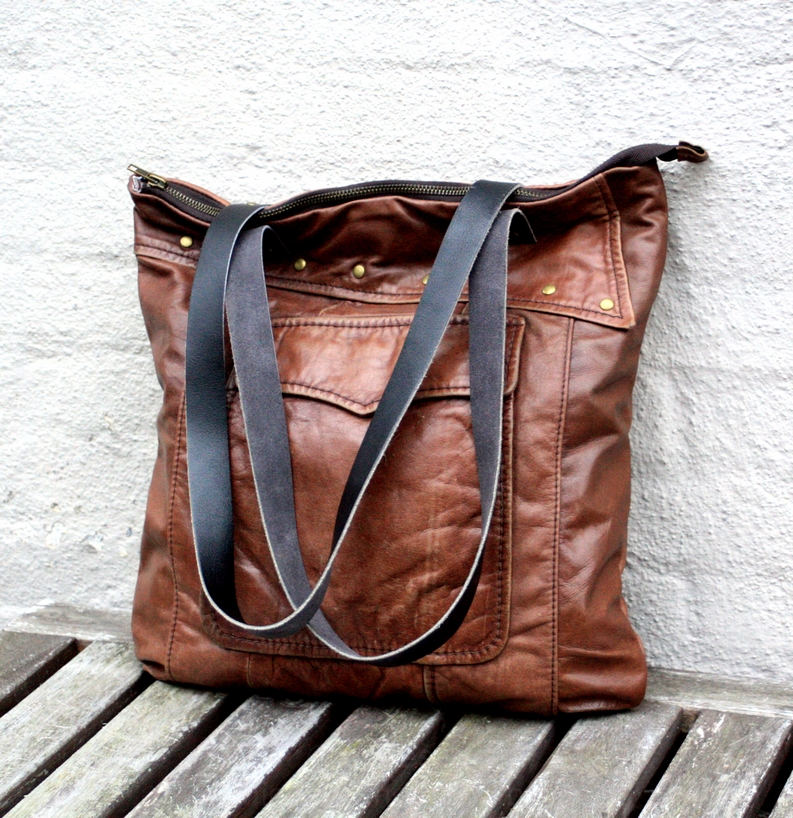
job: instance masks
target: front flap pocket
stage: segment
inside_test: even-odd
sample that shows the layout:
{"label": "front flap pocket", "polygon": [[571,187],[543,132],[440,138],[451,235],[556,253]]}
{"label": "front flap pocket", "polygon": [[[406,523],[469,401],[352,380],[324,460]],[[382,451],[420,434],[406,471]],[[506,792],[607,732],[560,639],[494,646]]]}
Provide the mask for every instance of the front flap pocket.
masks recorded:
{"label": "front flap pocket", "polygon": [[[430,627],[451,604],[470,567],[480,536],[481,510],[471,427],[467,315],[456,315],[449,326],[431,368],[365,494],[339,556],[323,609],[335,629],[351,646],[365,654],[385,652],[413,640]],[[411,315],[364,317],[304,317],[273,320],[289,435],[299,539],[310,579],[315,582],[328,557],[337,508],[349,470],[390,375],[410,325]],[[512,423],[512,405],[525,326],[522,316],[508,317],[501,482],[478,589],[464,623],[448,644],[420,661],[431,664],[476,663],[493,658],[504,646],[508,627]],[[238,601],[244,620],[252,624],[273,622],[291,611],[278,585],[260,519],[238,394],[233,387],[229,392],[230,441],[235,518],[235,569]],[[265,654],[335,658],[307,631],[282,639],[254,639],[217,617],[204,599],[203,613],[214,639],[226,647]]]}
{"label": "front flap pocket", "polygon": [[[359,415],[374,414],[411,325],[411,316],[398,315],[368,318],[289,318],[272,321],[283,393],[319,399],[339,406]],[[468,358],[468,316],[460,315],[453,317],[416,399],[470,396]],[[511,394],[517,384],[517,358],[514,352],[519,348],[524,325],[522,319],[510,317],[507,327],[506,350],[505,394]]]}

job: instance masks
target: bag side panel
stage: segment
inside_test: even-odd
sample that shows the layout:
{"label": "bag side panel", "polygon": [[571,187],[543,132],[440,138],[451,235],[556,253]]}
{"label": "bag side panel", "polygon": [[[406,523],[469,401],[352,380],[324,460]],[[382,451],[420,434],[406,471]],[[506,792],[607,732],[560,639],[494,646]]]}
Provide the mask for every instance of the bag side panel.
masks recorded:
{"label": "bag side panel", "polygon": [[[186,310],[193,274],[192,267],[171,258],[138,257],[139,298],[152,350],[156,374],[163,389],[163,403],[157,419],[158,451],[149,491],[141,547],[141,559],[133,606],[132,630],[138,657],[156,678],[170,678],[170,652],[175,622],[177,600],[173,566],[171,516],[174,497],[175,458],[184,430],[180,410],[183,392],[184,324],[180,304]],[[155,232],[135,213],[136,237]]]}
{"label": "bag side panel", "polygon": [[667,211],[662,179],[656,168],[643,167],[609,172],[603,185],[604,200],[618,217],[619,232],[614,238],[615,264],[625,264],[637,324],[628,331],[615,331],[584,321],[575,322],[570,367],[569,395],[561,472],[561,529],[558,582],[558,709],[564,713],[637,706],[643,698],[646,684],[646,663],[642,643],[630,625],[621,587],[621,576],[626,560],[628,515],[630,504],[630,449],[628,436],[632,414],[632,394],[645,327],[660,281],[665,258]]}

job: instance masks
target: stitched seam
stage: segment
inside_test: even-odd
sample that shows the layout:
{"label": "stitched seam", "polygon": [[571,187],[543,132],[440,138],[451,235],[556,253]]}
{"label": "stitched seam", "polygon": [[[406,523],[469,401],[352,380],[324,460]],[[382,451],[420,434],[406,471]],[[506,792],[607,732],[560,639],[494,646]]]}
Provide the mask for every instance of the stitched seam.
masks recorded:
{"label": "stitched seam", "polygon": [[245,674],[247,686],[252,689],[251,674],[251,665],[253,654],[249,653],[247,656],[246,665],[246,669]]}
{"label": "stitched seam", "polygon": [[[269,276],[267,282],[276,286],[278,281],[293,286],[284,286],[280,288],[290,290],[312,292],[318,291],[333,296],[333,291],[337,289],[365,296],[375,300],[375,303],[414,303],[413,298],[422,296],[420,292],[383,293],[350,289],[327,285],[315,284],[307,282],[294,282],[289,279],[284,279],[274,276]],[[606,313],[580,306],[543,300],[522,298],[510,295],[508,299],[508,306],[514,306],[522,304],[536,304],[542,306],[553,306],[590,313],[605,318],[623,318],[624,316],[613,313]],[[464,293],[460,302],[468,303]]]}
{"label": "stitched seam", "polygon": [[[300,387],[313,390],[313,391],[333,396],[338,398],[346,403],[352,404],[362,410],[370,410],[375,408],[379,402],[379,399],[365,404],[355,400],[347,396],[329,389],[306,383],[291,381],[282,381],[282,386]],[[420,388],[415,397],[419,397],[422,393],[433,392],[444,392],[452,389],[465,390],[465,393],[450,395],[450,397],[460,397],[468,394],[469,384],[450,384],[446,386],[425,388]]]}
{"label": "stitched seam", "polygon": [[609,224],[611,231],[610,253],[617,287],[618,298],[623,289],[626,301],[626,310],[635,323],[635,318],[630,288],[630,279],[622,251],[621,228],[621,216],[607,181],[604,176],[601,195],[605,201],[611,217]]}
{"label": "stitched seam", "polygon": [[433,702],[431,691],[431,676],[430,672],[433,666],[424,665],[422,668],[422,684],[425,697],[429,702]]}
{"label": "stitched seam", "polygon": [[[421,296],[421,292],[382,293],[374,291],[359,290],[328,285],[316,284],[308,282],[294,282],[290,279],[285,279],[275,276],[268,276],[268,282],[281,282],[292,285],[298,284],[304,287],[315,287],[320,291],[330,294],[336,289],[373,297],[378,297],[385,302],[392,303],[387,299],[397,299]],[[535,304],[545,306],[556,306],[562,308],[577,310],[606,318],[623,318],[618,289],[617,298],[620,313],[607,313],[580,306],[558,302],[523,298],[510,295],[508,300],[509,305],[522,304]],[[608,220],[609,230],[611,230],[611,217],[609,213]],[[612,272],[616,279],[616,273],[612,262],[611,266]],[[291,289],[294,287],[284,287],[284,289]],[[466,301],[464,295],[461,300]]]}
{"label": "stitched seam", "polygon": [[174,262],[194,269],[197,265],[197,258],[184,255],[150,245],[136,243],[133,250],[136,257],[141,257]]}
{"label": "stitched seam", "polygon": [[[306,383],[294,381],[283,381],[281,386],[288,386],[301,387],[310,389],[337,397],[346,402],[359,407],[363,410],[373,408],[379,403],[379,399],[365,404],[355,400],[347,396],[329,389]],[[423,393],[434,392],[443,392],[452,389],[459,389],[470,390],[470,382],[466,384],[458,384],[452,383],[447,385],[436,387],[422,387],[417,391],[417,396]],[[510,333],[510,344],[506,354],[507,366],[507,374],[512,368],[510,364],[515,341],[516,332]]]}
{"label": "stitched seam", "polygon": [[613,313],[608,313],[583,307],[558,302],[544,301],[533,299],[510,298],[510,302],[517,302],[529,304],[536,304],[546,306],[557,306],[562,308],[591,313],[606,318],[621,318],[624,316]]}
{"label": "stitched seam", "polygon": [[324,321],[314,320],[304,323],[285,323],[291,319],[284,319],[284,324],[275,319],[272,323],[274,328],[284,327],[287,328],[296,328],[320,326],[325,327],[334,327],[347,329],[366,328],[391,329],[399,329],[410,326],[413,320],[401,317],[395,318],[386,317],[376,320],[368,319],[364,321],[360,321],[348,322],[336,320],[330,320]]}
{"label": "stitched seam", "polygon": [[178,468],[185,417],[185,394],[183,394],[180,403],[177,427],[177,435],[174,452],[174,461],[171,482],[171,493],[169,505],[167,542],[174,584],[174,609],[173,622],[168,646],[166,662],[166,671],[172,679],[171,662],[179,611],[179,597],[176,567],[173,550],[173,522]]}
{"label": "stitched seam", "polygon": [[364,295],[386,297],[392,297],[421,296],[424,291],[405,291],[397,293],[385,293],[374,290],[369,290],[362,288],[353,288],[335,284],[331,285],[318,283],[309,281],[295,280],[280,276],[276,276],[270,275],[268,280],[290,285],[293,287],[299,285],[313,287],[326,292],[337,290]]}
{"label": "stitched seam", "polygon": [[552,598],[552,656],[551,679],[551,713],[556,714],[558,707],[558,682],[559,671],[558,667],[559,617],[559,591],[558,586],[559,554],[561,542],[561,495],[562,481],[561,477],[563,441],[572,350],[572,341],[574,321],[569,319],[566,342],[556,441],[556,465],[554,522]]}
{"label": "stitched seam", "polygon": [[[354,329],[359,327],[368,328],[398,328],[412,325],[413,316],[397,316],[383,316],[379,318],[371,318],[361,319],[356,317],[332,319],[313,317],[306,317],[273,319],[272,324],[273,328],[294,328],[320,326],[328,326],[341,328]],[[449,325],[469,326],[470,321],[467,314],[456,314],[451,317]],[[507,325],[517,330],[523,323],[519,317],[510,316],[507,320]]]}
{"label": "stitched seam", "polygon": [[607,184],[600,173],[595,179],[598,186],[598,191],[604,206],[608,214],[608,245],[606,253],[606,262],[610,267],[612,274],[617,302],[617,308],[620,317],[623,317],[622,305],[616,267],[613,255],[613,215],[604,194],[602,186]]}

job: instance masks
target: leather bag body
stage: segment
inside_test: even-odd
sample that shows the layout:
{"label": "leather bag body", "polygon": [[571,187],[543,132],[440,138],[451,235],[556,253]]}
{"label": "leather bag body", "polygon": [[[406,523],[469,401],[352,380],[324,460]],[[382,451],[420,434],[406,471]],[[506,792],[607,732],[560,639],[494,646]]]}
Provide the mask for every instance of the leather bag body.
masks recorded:
{"label": "leather bag body", "polygon": [[[621,590],[630,499],[631,398],[644,330],[660,281],[666,252],[667,210],[663,181],[654,159],[636,164],[629,158],[571,185],[516,190],[505,207],[527,218],[534,239],[509,242],[497,491],[475,591],[463,622],[448,640],[417,661],[385,667],[342,659],[307,629],[274,638],[261,637],[223,616],[208,601],[198,568],[190,503],[185,388],[186,339],[193,281],[208,227],[227,203],[202,189],[140,171],[131,178],[140,300],[164,401],[158,420],[159,446],[148,501],[132,620],[137,657],[157,679],[219,687],[273,688],[301,695],[405,696],[435,703],[492,704],[502,709],[541,714],[622,709],[639,705],[646,689],[644,647],[630,624]],[[315,585],[329,559],[339,504],[353,463],[398,359],[460,198],[441,185],[380,183],[306,195],[261,211],[277,240],[264,256],[266,290],[288,435],[297,532],[308,579]],[[465,287],[431,364],[364,492],[338,554],[321,611],[342,639],[364,657],[394,650],[430,629],[459,595],[479,545],[483,509],[472,425],[469,344],[472,313]],[[233,585],[241,621],[253,626],[275,622],[293,613],[267,546],[232,348],[227,338],[225,385],[233,524]],[[700,162],[707,154],[682,142],[675,157]]]}

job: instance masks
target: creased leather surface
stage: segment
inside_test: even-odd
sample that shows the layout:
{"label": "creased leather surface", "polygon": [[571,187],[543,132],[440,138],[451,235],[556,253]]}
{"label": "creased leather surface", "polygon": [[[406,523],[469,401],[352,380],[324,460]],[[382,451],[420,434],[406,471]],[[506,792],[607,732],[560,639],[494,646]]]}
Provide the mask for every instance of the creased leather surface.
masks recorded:
{"label": "creased leather surface", "polygon": [[[137,654],[158,678],[210,685],[245,684],[303,694],[401,695],[438,702],[494,703],[505,709],[546,714],[561,711],[618,709],[637,705],[643,696],[646,674],[642,644],[631,628],[621,593],[630,491],[629,433],[632,391],[643,331],[662,273],[666,238],[666,205],[660,173],[653,167],[611,170],[556,198],[523,206],[539,241],[510,248],[508,358],[503,479],[480,588],[464,625],[450,642],[420,663],[385,670],[332,659],[307,633],[276,641],[251,641],[221,627],[203,603],[193,553],[186,479],[183,400],[185,335],[191,283],[204,226],[150,195],[133,193],[141,304],[164,397],[158,424],[160,445],[150,492],[133,620]],[[301,544],[312,578],[326,559],[335,508],[352,458],[381,391],[455,204],[383,197],[303,213],[273,224],[289,249],[289,256],[268,266],[270,294],[290,434]],[[440,354],[369,490],[323,609],[339,631],[361,649],[382,650],[405,642],[447,606],[463,578],[477,536],[479,508],[468,412],[465,293]],[[267,620],[287,610],[273,580],[253,489],[244,430],[232,376],[229,394],[235,508],[238,594],[243,614],[253,622]],[[196,240],[188,251],[178,244],[185,233]],[[350,274],[356,263],[367,269],[360,281]],[[308,263],[299,273],[291,263],[300,256]],[[615,303],[609,311],[600,306],[606,297]]]}

